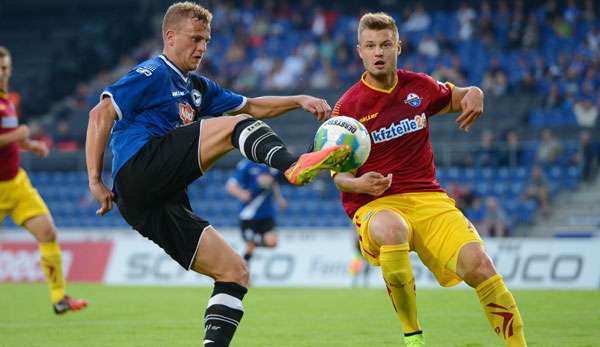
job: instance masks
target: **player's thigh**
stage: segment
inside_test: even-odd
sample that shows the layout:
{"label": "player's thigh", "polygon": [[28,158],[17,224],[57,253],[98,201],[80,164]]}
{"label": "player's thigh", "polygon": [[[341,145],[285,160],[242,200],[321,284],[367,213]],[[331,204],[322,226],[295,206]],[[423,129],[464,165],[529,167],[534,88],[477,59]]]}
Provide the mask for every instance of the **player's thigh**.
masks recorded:
{"label": "player's thigh", "polygon": [[235,125],[242,120],[251,116],[243,114],[234,116],[225,116],[207,119],[201,121],[199,159],[203,171],[207,170],[222,156],[234,148],[232,143],[231,138]]}
{"label": "player's thigh", "polygon": [[31,184],[27,175],[22,169],[17,177],[13,188],[15,190],[13,205],[10,215],[15,224],[25,226],[26,222],[35,217],[42,216],[42,218],[38,218],[33,224],[35,229],[31,232],[35,233],[39,233],[40,235],[45,232],[43,229],[53,228],[54,226],[48,208],[38,192]]}
{"label": "player's thigh", "polygon": [[404,217],[398,212],[392,209],[382,209],[373,213],[373,214],[368,224],[368,228],[370,239],[375,242],[376,245],[380,247],[384,245],[395,245],[408,242],[409,226]]}
{"label": "player's thigh", "polygon": [[454,206],[454,202],[449,198],[442,197],[434,201],[428,201],[428,205],[418,209],[414,218],[418,221],[415,225],[412,239],[415,250],[423,262],[435,276],[439,283],[443,286],[453,286],[462,280],[452,265],[452,261],[457,259],[458,254],[462,247],[470,243],[482,243],[481,238],[472,223]]}
{"label": "player's thigh", "polygon": [[474,288],[497,273],[492,260],[487,254],[482,244],[474,242],[462,246],[458,254],[456,261],[455,271],[459,277],[463,279],[467,284]]}
{"label": "player's thigh", "polygon": [[[385,243],[380,236],[378,240],[374,239],[380,235],[376,232],[372,232],[372,220],[381,212],[383,212],[382,216],[393,219],[393,225],[397,228],[403,229],[406,228],[407,234],[407,241],[410,241],[412,230],[410,221],[401,209],[388,202],[381,203],[376,200],[357,210],[353,218],[353,222],[359,235],[359,244],[362,255],[371,265],[379,266],[379,262],[380,246]],[[394,240],[393,236],[391,239]]]}
{"label": "player's thigh", "polygon": [[214,228],[209,226],[203,232],[191,268],[195,271],[206,275],[218,281],[230,282],[234,282],[244,286],[248,285],[248,272],[245,262],[237,253]]}

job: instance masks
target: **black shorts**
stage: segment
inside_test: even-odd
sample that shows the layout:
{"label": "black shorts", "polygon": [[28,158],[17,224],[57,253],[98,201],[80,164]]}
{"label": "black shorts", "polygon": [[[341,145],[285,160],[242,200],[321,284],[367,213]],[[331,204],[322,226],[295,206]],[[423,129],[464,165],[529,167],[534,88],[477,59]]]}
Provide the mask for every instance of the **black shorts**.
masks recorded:
{"label": "black shorts", "polygon": [[116,196],[116,203],[124,219],[138,232],[158,245],[184,268],[190,270],[202,232],[210,224],[193,213],[187,193],[187,186],[202,175],[198,159],[200,122],[196,122],[186,126],[178,128],[164,136],[151,139],[119,170],[114,181]]}
{"label": "black shorts", "polygon": [[242,237],[245,242],[254,242],[258,246],[264,245],[264,237],[265,233],[269,232],[274,231],[275,227],[275,222],[273,218],[264,218],[266,219],[248,220],[241,220],[240,225]]}

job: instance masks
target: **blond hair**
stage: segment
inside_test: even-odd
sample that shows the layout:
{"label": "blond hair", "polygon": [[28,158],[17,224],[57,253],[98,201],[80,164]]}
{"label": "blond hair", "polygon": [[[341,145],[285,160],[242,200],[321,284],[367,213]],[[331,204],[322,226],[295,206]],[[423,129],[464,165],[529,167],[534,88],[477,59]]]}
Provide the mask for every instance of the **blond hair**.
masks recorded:
{"label": "blond hair", "polygon": [[205,22],[206,24],[210,24],[212,19],[212,13],[207,9],[193,2],[185,1],[187,2],[180,2],[172,4],[167,10],[163,18],[162,28],[163,36],[167,30],[172,29],[176,26],[184,19],[190,18]]}
{"label": "blond hair", "polygon": [[359,22],[358,29],[358,41],[360,41],[360,36],[362,32],[366,29],[375,30],[383,30],[388,29],[393,31],[394,37],[397,41],[399,38],[399,34],[397,26],[395,20],[391,16],[386,13],[382,12],[378,12],[376,13],[367,13],[362,16]]}
{"label": "blond hair", "polygon": [[0,58],[9,57],[10,59],[11,55],[10,52],[6,47],[2,46],[0,46]]}

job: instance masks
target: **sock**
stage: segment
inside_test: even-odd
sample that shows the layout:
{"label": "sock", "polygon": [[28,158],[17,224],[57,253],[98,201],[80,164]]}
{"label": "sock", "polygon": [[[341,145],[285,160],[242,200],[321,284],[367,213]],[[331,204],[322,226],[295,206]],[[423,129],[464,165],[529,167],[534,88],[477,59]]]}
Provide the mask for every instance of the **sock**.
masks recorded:
{"label": "sock", "polygon": [[214,290],[209,300],[205,315],[205,330],[204,345],[208,347],[228,347],[243,315],[244,309],[243,310],[242,300],[247,291],[246,287],[230,282],[215,282]]}
{"label": "sock", "polygon": [[252,256],[252,254],[250,253],[245,253],[243,257],[246,262],[248,263]]}
{"label": "sock", "polygon": [[51,242],[39,242],[40,260],[40,266],[47,280],[51,296],[52,303],[57,303],[65,296],[65,283],[62,270],[62,264],[60,247],[56,241]]}
{"label": "sock", "polygon": [[485,313],[496,334],[502,338],[507,346],[526,346],[523,329],[523,322],[515,301],[512,295],[505,285],[501,276],[497,274],[478,285],[476,290]]}
{"label": "sock", "polygon": [[232,135],[232,142],[233,146],[239,149],[242,155],[253,162],[262,163],[279,170],[283,172],[298,160],[287,149],[280,137],[265,123],[252,117],[241,121],[235,125]]}
{"label": "sock", "polygon": [[380,248],[380,261],[383,277],[386,284],[387,290],[396,311],[398,317],[402,324],[405,335],[410,335],[421,332],[421,328],[417,318],[416,299],[416,290],[413,273],[411,268],[409,254],[409,246],[407,242],[399,245],[385,245]]}

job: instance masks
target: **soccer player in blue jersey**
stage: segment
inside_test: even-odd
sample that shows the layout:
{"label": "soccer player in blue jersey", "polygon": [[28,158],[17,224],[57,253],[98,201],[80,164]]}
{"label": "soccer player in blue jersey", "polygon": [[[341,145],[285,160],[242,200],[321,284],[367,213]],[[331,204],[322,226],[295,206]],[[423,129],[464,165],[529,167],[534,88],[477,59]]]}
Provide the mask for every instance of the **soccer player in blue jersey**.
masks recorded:
{"label": "soccer player in blue jersey", "polygon": [[265,165],[243,159],[238,164],[234,175],[227,180],[226,188],[229,193],[240,201],[240,211],[239,215],[241,235],[246,244],[244,259],[248,264],[256,247],[275,248],[278,242],[278,237],[275,230],[276,226],[275,218],[277,210],[275,203],[282,209],[286,207],[286,202],[282,195],[277,179],[277,171]]}
{"label": "soccer player in blue jersey", "polygon": [[[282,171],[290,182],[297,185],[307,184],[320,169],[330,169],[340,164],[350,154],[349,146],[339,146],[295,157],[290,154],[282,141],[260,118],[270,118],[299,107],[312,113],[320,120],[328,118],[331,111],[327,102],[307,95],[248,98],[222,88],[207,78],[195,73],[211,38],[210,26],[212,15],[207,9],[190,2],[172,4],[163,17],[163,54],[141,63],[118,81],[104,90],[100,101],[90,112],[86,143],[86,158],[90,190],[101,205],[96,214],[103,215],[111,210],[114,200],[125,220],[138,232],[158,245],[183,267],[211,277],[216,281],[205,314],[205,332],[204,345],[209,347],[228,346],[243,315],[242,299],[247,291],[248,273],[245,262],[208,222],[192,212],[186,189],[222,156],[236,147],[251,161],[263,163]],[[101,176],[104,152],[109,138],[113,157],[112,173],[114,184],[112,191],[105,186]]]}

